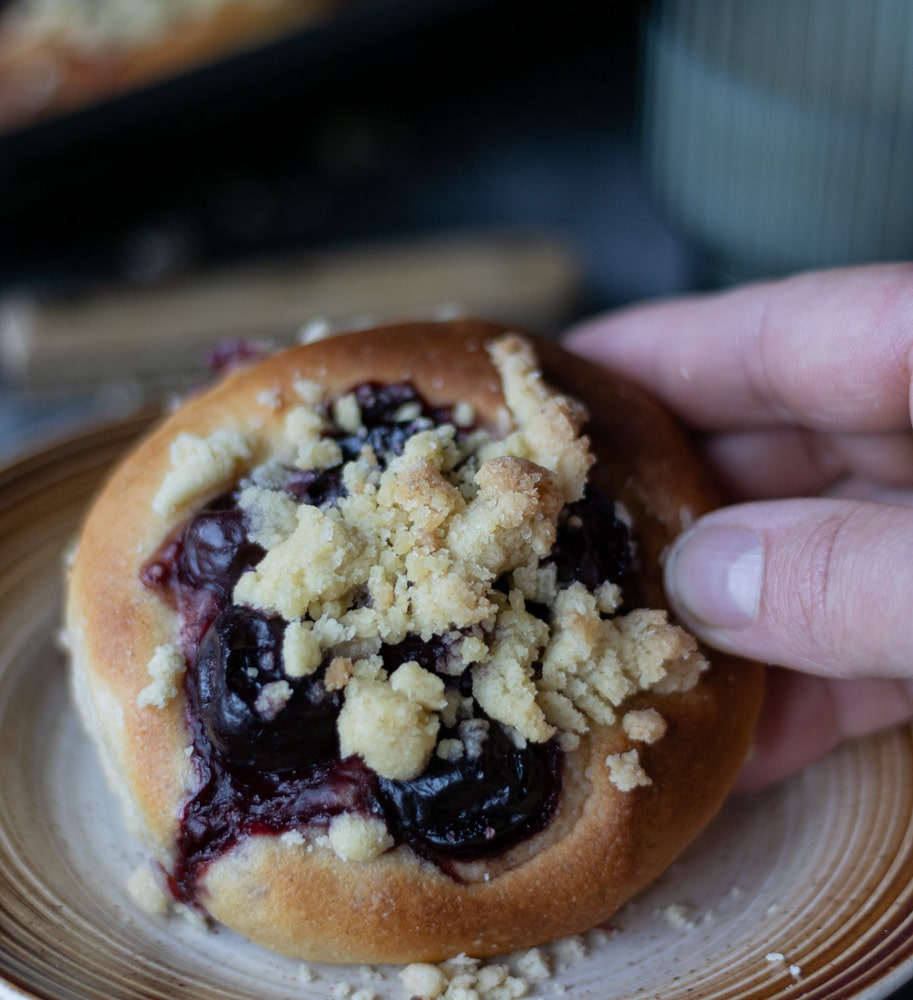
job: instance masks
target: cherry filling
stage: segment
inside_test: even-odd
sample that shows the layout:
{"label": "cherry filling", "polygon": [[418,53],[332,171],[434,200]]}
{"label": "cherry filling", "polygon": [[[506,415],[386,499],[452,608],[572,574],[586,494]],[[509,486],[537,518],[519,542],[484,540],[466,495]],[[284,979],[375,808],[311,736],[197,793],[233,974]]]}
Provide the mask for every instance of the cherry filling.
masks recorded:
{"label": "cherry filling", "polygon": [[193,710],[202,720],[203,732],[215,751],[237,766],[279,772],[329,760],[338,756],[336,720],[342,701],[340,691],[328,692],[323,682],[323,672],[298,679],[287,678],[282,666],[281,649],[285,623],[279,618],[269,618],[245,608],[229,607],[217,618],[207,632],[199,648],[189,692]]}
{"label": "cherry filling", "polygon": [[263,549],[248,540],[246,518],[243,511],[236,507],[230,497],[222,497],[194,517],[185,530],[177,570],[181,582],[191,589],[209,589],[228,599],[243,571],[256,564],[265,554]]}
{"label": "cherry filling", "polygon": [[380,778],[380,800],[395,840],[407,842],[420,853],[433,858],[469,859],[486,856],[510,846],[524,835],[542,828],[555,809],[559,789],[559,752],[554,743],[517,748],[501,725],[490,722],[475,753],[465,753],[453,762],[434,756],[422,776],[408,782]]}
{"label": "cherry filling", "polygon": [[629,532],[625,523],[617,517],[614,501],[597,492],[590,491],[580,500],[567,505],[559,516],[557,538],[550,557],[555,564],[559,583],[566,584],[576,581],[582,582],[589,590],[594,590],[607,580],[619,584],[623,593],[633,586],[635,565]]}
{"label": "cherry filling", "polygon": [[[430,429],[439,424],[452,422],[452,411],[448,408],[430,408],[409,383],[385,384],[364,382],[353,390],[361,415],[362,425],[357,433],[339,437],[338,442],[346,459],[355,458],[363,447],[369,446],[383,465],[391,457],[401,454],[409,438],[420,431]],[[407,407],[411,412],[404,420],[401,416]]]}
{"label": "cherry filling", "polygon": [[[181,639],[188,665],[185,681],[190,729],[199,788],[185,806],[171,887],[178,899],[193,901],[196,882],[208,864],[246,836],[262,832],[279,833],[322,823],[343,812],[384,818],[392,837],[445,868],[450,861],[483,858],[502,851],[546,825],[557,805],[561,782],[561,755],[555,743],[516,746],[505,729],[475,707],[474,740],[458,729],[440,731],[441,738],[462,739],[467,751],[447,759],[434,755],[424,773],[410,782],[380,778],[357,757],[340,759],[335,725],[344,695],[325,689],[326,661],[309,677],[287,676],[281,655],[285,620],[231,604],[231,593],[241,574],[258,563],[266,553],[249,539],[246,514],[238,505],[238,491],[217,498],[167,541],[141,572],[144,584],[162,594],[176,609],[182,621]],[[608,580],[629,591],[634,569],[628,528],[615,517],[613,501],[593,493],[564,511],[552,555],[561,583],[580,580],[591,589]],[[355,434],[336,434],[345,461],[370,446],[381,465],[401,452],[410,435],[451,419],[450,410],[430,408],[410,385],[365,384],[354,388],[364,426]],[[388,672],[413,659],[467,696],[472,695],[469,674],[454,677],[448,666],[454,643],[438,637],[426,642],[414,634],[395,646],[383,646],[380,652]],[[345,494],[340,466],[322,471],[286,469],[280,487],[303,503],[332,507]]]}

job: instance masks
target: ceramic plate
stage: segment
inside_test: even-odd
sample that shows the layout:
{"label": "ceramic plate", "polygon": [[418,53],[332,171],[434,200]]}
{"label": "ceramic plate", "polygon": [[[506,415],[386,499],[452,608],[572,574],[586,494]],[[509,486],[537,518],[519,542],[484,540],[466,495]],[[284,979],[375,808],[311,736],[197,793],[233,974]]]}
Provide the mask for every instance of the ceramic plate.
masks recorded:
{"label": "ceramic plate", "polygon": [[[309,966],[270,955],[223,930],[212,930],[181,917],[153,918],[138,908],[124,886],[143,858],[128,836],[69,702],[64,663],[56,642],[63,554],[100,476],[143,425],[136,421],[102,429],[28,459],[0,475],[0,996],[51,1000],[273,1000],[348,997],[359,1000],[409,1000],[396,968]],[[731,799],[715,822],[659,883],[621,912],[608,928],[543,950],[553,976],[531,986],[531,996],[572,996],[575,1000],[625,998],[865,998],[884,998],[913,975],[913,738],[904,729],[845,747],[787,784],[757,796]]]}

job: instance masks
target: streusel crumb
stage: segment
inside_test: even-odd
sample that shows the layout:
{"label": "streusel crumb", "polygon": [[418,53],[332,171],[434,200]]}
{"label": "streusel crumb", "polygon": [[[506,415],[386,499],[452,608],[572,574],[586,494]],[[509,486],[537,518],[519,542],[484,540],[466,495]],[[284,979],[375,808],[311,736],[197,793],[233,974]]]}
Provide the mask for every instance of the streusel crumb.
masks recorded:
{"label": "streusel crumb", "polygon": [[667,724],[658,711],[653,708],[627,711],[622,718],[622,726],[626,734],[633,740],[650,744],[660,740],[667,730]]}
{"label": "streusel crumb", "polygon": [[342,813],[333,818],[329,827],[328,834],[330,845],[335,853],[344,860],[363,861],[372,860],[393,846],[393,839],[382,819],[370,817],[363,817],[352,814]]}
{"label": "streusel crumb", "polygon": [[651,785],[652,781],[641,765],[635,749],[622,753],[610,755],[606,758],[610,780],[621,792],[629,792],[636,788]]}
{"label": "streusel crumb", "polygon": [[218,430],[205,438],[189,433],[178,434],[170,448],[171,465],[153,501],[153,511],[162,516],[167,516],[201,496],[229,483],[253,457],[254,453],[251,441],[246,436],[234,431]]}
{"label": "streusel crumb", "polygon": [[186,665],[183,655],[174,645],[169,643],[156,648],[147,666],[147,671],[151,679],[151,683],[141,690],[137,698],[137,706],[163,708],[178,694],[178,684],[184,673]]}

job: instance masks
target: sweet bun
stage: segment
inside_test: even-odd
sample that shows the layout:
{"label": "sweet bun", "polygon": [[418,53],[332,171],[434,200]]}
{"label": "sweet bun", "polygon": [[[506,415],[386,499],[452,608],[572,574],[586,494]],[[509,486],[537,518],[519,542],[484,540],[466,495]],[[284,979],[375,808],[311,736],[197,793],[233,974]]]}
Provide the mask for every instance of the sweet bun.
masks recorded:
{"label": "sweet bun", "polygon": [[180,4],[164,2],[138,3],[134,0],[111,0],[90,6],[66,0],[11,0],[0,13],[0,128],[8,128],[82,108],[196,68],[314,23],[342,6],[347,0],[220,0]]}
{"label": "sweet bun", "polygon": [[86,518],[69,576],[66,621],[77,701],[134,830],[150,846],[175,896],[272,950],[309,960],[407,963],[503,953],[595,927],[662,872],[717,812],[747,751],[762,694],[762,668],[700,647],[667,614],[660,569],[664,550],[689,521],[718,502],[685,438],[665,413],[638,390],[556,346],[486,322],[460,320],[393,325],[298,346],[233,373],[164,420],[118,467]]}

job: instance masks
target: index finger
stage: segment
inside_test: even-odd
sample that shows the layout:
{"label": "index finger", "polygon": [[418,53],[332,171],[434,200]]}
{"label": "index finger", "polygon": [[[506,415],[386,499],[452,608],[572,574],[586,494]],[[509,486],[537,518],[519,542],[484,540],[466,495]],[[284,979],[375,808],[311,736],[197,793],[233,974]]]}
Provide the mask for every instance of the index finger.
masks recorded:
{"label": "index finger", "polygon": [[829,431],[878,432],[910,428],[911,357],[913,353],[913,265],[882,265],[817,272],[723,292],[629,308],[585,323],[567,335],[566,346],[642,383],[693,426],[708,430],[788,424]]}

